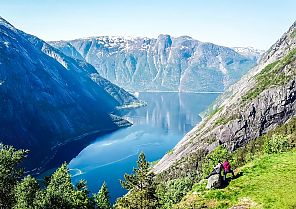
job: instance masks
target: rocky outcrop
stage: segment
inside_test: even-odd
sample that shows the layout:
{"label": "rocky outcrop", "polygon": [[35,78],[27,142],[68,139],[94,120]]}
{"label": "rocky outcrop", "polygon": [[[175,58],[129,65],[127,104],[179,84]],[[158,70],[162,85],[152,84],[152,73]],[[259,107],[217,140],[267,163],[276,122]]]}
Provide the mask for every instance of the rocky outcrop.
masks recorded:
{"label": "rocky outcrop", "polygon": [[237,48],[233,49],[209,43],[204,43],[187,36],[174,38],[168,35],[159,35],[158,39],[141,38],[107,37],[108,36],[97,37],[67,41],[51,42],[50,44],[64,52],[64,53],[77,59],[84,59],[95,67],[99,74],[103,77],[120,86],[132,91],[149,91],[153,90],[162,91],[224,91],[226,87],[238,80],[243,75],[256,64],[257,60],[261,54],[258,50],[243,48]]}
{"label": "rocky outcrop", "polygon": [[0,18],[0,96],[1,100],[0,109],[1,118],[0,123],[0,141],[6,144],[13,145],[18,148],[31,149],[30,160],[28,167],[32,168],[46,164],[51,157],[55,150],[66,143],[87,137],[87,136],[117,129],[122,126],[127,126],[131,124],[119,117],[110,115],[118,106],[127,104],[131,102],[137,101],[136,98],[98,75],[95,69],[84,61],[76,60],[65,55],[36,37],[27,34],[15,28],[4,19]]}
{"label": "rocky outcrop", "polygon": [[[221,143],[231,151],[233,151],[282,124],[283,124],[296,115],[296,35],[296,23],[264,54],[259,64],[253,69],[237,83],[228,89],[212,107],[212,112],[205,117],[202,122],[191,131],[179,142],[170,155],[166,155],[155,165],[154,170],[157,173],[172,173],[177,171],[187,176],[191,169],[200,165],[196,162],[192,165],[188,165],[190,157],[196,153],[196,156],[200,156],[205,155],[210,152]],[[194,158],[198,161],[198,157]],[[187,171],[180,171],[182,169]]]}
{"label": "rocky outcrop", "polygon": [[222,184],[222,178],[220,174],[214,174],[216,175],[212,175],[208,178],[208,182],[206,188],[206,189],[219,188],[221,188]]}

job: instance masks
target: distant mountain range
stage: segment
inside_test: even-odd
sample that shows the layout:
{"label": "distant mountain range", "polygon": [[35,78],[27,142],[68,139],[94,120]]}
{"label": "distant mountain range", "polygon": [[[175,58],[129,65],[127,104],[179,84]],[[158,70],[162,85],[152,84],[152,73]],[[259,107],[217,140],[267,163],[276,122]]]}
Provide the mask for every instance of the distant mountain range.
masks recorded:
{"label": "distant mountain range", "polygon": [[241,47],[231,48],[220,46],[210,43],[204,43],[187,36],[184,36],[175,38],[168,35],[159,35],[157,39],[149,38],[136,38],[114,37],[103,36],[67,41],[50,42],[50,44],[60,50],[65,54],[73,58],[80,60],[84,60],[93,65],[101,76],[126,89],[132,91],[187,91],[204,92],[223,91],[237,80],[256,64],[263,51],[252,48],[245,48]]}
{"label": "distant mountain range", "polygon": [[34,36],[25,33],[15,28],[4,19],[0,18],[0,99],[1,97],[0,110],[1,117],[0,124],[0,141],[6,144],[13,145],[18,148],[31,149],[31,159],[29,167],[45,166],[55,154],[59,147],[77,139],[82,139],[92,134],[100,134],[107,131],[115,130],[121,127],[130,125],[130,123],[111,113],[119,106],[123,106],[133,105],[139,101],[136,98],[122,89],[103,78],[98,74],[94,67],[82,60],[74,59],[65,55],[60,51]]}

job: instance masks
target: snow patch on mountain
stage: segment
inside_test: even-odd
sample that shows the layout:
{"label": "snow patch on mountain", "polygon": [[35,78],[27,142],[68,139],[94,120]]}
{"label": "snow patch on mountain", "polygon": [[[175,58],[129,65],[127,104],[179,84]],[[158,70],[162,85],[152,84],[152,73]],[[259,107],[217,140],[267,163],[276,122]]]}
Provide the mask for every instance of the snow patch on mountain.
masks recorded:
{"label": "snow patch on mountain", "polygon": [[132,91],[195,91],[199,92],[222,91],[237,80],[256,64],[257,60],[260,56],[255,49],[253,50],[249,49],[248,53],[241,48],[233,49],[209,43],[200,42],[188,36],[172,37],[169,35],[159,35],[158,38],[110,36],[103,36],[86,38],[69,41],[65,41],[51,42],[52,45],[62,51],[69,56],[86,61],[93,65],[101,76],[126,89]]}

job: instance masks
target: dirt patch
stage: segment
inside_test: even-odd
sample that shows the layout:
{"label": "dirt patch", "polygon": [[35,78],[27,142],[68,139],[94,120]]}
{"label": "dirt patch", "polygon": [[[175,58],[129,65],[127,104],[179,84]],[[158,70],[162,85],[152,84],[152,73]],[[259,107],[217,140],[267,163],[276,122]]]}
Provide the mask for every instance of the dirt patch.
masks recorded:
{"label": "dirt patch", "polygon": [[242,198],[240,199],[238,204],[234,206],[233,206],[230,208],[228,209],[246,209],[253,208],[257,206],[258,206],[258,204],[249,198],[247,197]]}

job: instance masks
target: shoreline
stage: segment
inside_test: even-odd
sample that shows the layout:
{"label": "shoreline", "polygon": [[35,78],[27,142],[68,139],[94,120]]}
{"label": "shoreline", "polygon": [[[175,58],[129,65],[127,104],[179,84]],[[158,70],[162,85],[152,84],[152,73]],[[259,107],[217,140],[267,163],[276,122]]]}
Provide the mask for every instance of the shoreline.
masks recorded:
{"label": "shoreline", "polygon": [[[111,129],[99,130],[95,130],[89,131],[74,137],[69,138],[65,140],[61,143],[59,143],[52,147],[52,155],[42,163],[39,167],[26,171],[26,173],[31,174],[35,176],[38,176],[47,171],[56,167],[56,165],[60,165],[62,162],[69,162],[69,155],[73,156],[73,153],[68,153],[68,157],[67,155],[62,161],[57,155],[61,154],[61,150],[66,149],[69,147],[76,145],[82,149],[86,146],[85,145],[90,143],[95,140],[99,137],[116,131],[124,128],[132,126],[133,124],[129,121],[116,114],[115,113],[114,117],[118,117],[118,119],[122,119],[122,120],[127,122],[123,124],[117,124],[119,128]],[[130,103],[126,105],[119,106],[115,108],[117,111],[134,109],[142,107],[147,105],[147,103],[143,101],[138,102]],[[114,113],[110,113],[111,116]]]}
{"label": "shoreline", "polygon": [[147,106],[147,103],[144,101],[139,100],[139,102],[134,102],[119,106],[118,106],[114,109],[118,110],[122,110],[135,109],[142,107]]}
{"label": "shoreline", "polygon": [[[45,173],[50,170],[57,168],[64,162],[65,162],[69,163],[73,157],[74,156],[75,156],[88,145],[96,140],[98,137],[106,135],[114,132],[123,128],[130,127],[128,126],[122,126],[117,129],[111,129],[92,131],[86,133],[73,138],[64,142],[53,147],[52,151],[52,155],[40,166],[37,168],[30,170],[26,171],[26,174],[29,174],[37,177]],[[61,155],[63,155],[63,159],[61,159]]]}

